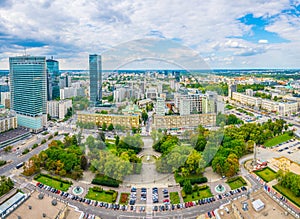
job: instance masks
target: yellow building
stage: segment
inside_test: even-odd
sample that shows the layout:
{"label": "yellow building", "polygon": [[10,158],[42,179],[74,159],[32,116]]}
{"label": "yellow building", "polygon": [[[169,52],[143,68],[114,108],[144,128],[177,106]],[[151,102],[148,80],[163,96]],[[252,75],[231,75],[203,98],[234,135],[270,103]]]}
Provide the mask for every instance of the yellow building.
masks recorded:
{"label": "yellow building", "polygon": [[274,166],[279,169],[283,170],[284,171],[292,172],[299,175],[300,173],[300,165],[297,163],[287,158],[282,156],[283,157],[273,158],[271,159],[270,164]]}
{"label": "yellow building", "polygon": [[85,112],[77,112],[77,117],[79,122],[88,123],[86,122],[91,122],[100,126],[104,123],[108,124],[106,125],[113,124],[115,127],[115,125],[119,125],[130,128],[133,127],[139,127],[139,115],[125,115],[105,114],[101,114]]}
{"label": "yellow building", "polygon": [[0,133],[5,131],[9,131],[8,130],[17,128],[17,117],[15,116],[10,115],[6,114],[8,115],[2,116],[0,118]]}
{"label": "yellow building", "polygon": [[170,129],[168,130],[175,129],[189,129],[197,127],[200,125],[205,126],[215,126],[216,122],[216,116],[215,112],[210,114],[202,114],[180,115],[168,115],[166,116],[154,115],[153,124],[156,129]]}

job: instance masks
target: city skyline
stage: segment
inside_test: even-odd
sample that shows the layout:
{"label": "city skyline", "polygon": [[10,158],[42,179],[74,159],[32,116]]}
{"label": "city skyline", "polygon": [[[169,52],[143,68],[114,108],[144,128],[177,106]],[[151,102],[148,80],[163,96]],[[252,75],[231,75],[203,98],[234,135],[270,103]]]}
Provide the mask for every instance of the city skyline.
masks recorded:
{"label": "city skyline", "polygon": [[[88,69],[88,54],[96,53],[100,54],[125,42],[140,39],[168,39],[188,47],[198,53],[209,66],[214,69],[223,68],[299,68],[299,50],[300,46],[299,33],[299,1],[269,1],[265,2],[255,1],[244,1],[243,3],[229,2],[218,0],[208,2],[204,5],[195,1],[189,2],[183,5],[177,2],[152,3],[148,1],[139,2],[127,1],[104,2],[90,1],[77,1],[73,4],[69,1],[38,1],[14,2],[7,0],[0,3],[0,25],[2,30],[0,34],[0,69],[8,69],[8,56],[24,55],[24,47],[27,54],[51,57],[52,55],[61,63],[61,69]],[[179,60],[184,53],[180,50],[173,49],[172,52]],[[165,54],[171,51],[165,49]]]}

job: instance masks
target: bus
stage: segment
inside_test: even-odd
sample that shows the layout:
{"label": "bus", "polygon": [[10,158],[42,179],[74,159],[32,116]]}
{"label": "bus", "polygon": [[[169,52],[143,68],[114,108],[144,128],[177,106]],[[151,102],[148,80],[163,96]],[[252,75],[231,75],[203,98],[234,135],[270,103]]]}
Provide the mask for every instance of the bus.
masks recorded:
{"label": "bus", "polygon": [[24,162],[20,163],[16,165],[16,169],[17,169],[21,168],[24,164]]}

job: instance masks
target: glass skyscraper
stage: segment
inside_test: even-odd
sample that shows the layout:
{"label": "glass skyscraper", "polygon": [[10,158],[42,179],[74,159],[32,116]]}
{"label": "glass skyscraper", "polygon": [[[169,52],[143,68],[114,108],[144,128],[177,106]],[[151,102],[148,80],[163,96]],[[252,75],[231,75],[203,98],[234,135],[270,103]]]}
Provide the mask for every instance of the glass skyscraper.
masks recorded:
{"label": "glass skyscraper", "polygon": [[47,85],[46,62],[46,57],[24,56],[17,57],[9,57],[10,73],[11,101],[11,109],[15,111],[17,114],[18,125],[29,128],[36,132],[40,131],[47,122],[47,111],[46,107],[47,93]]}
{"label": "glass skyscraper", "polygon": [[59,90],[58,79],[60,75],[59,68],[59,62],[53,59],[53,57],[50,58],[52,59],[48,59],[46,60],[47,74],[47,100],[51,100],[54,99],[59,98],[60,94],[59,95]]}
{"label": "glass skyscraper", "polygon": [[102,98],[102,67],[101,56],[96,54],[92,54],[94,55],[89,55],[89,64],[90,84],[90,101],[93,102],[96,106],[96,104],[101,102]]}

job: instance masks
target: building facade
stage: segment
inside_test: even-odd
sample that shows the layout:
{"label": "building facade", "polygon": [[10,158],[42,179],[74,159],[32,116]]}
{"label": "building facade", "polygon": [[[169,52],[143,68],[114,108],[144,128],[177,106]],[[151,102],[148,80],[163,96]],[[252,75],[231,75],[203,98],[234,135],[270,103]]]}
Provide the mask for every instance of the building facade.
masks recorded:
{"label": "building facade", "polygon": [[85,112],[77,112],[77,118],[79,122],[88,123],[86,122],[91,122],[95,124],[95,125],[102,126],[103,123],[106,123],[107,125],[112,124],[115,126],[118,125],[125,126],[123,127],[130,128],[135,127],[135,128],[139,127],[139,122],[140,116],[138,115],[123,115],[105,114],[101,114]]}
{"label": "building facade", "polygon": [[93,54],[95,55],[89,55],[89,64],[90,84],[90,101],[91,101],[95,104],[102,101],[102,65],[101,56],[99,55]]}
{"label": "building facade", "polygon": [[8,130],[17,128],[17,117],[14,115],[6,115],[8,116],[4,116],[0,117],[0,133],[3,132],[8,131]]}
{"label": "building facade", "polygon": [[216,116],[215,112],[210,114],[195,114],[180,116],[182,115],[170,115],[164,116],[154,115],[153,124],[155,129],[180,130],[178,129],[193,129],[199,126],[199,125],[206,126],[215,126],[216,124]]}
{"label": "building facade", "polygon": [[59,69],[59,62],[53,59],[53,56],[51,59],[47,59],[46,61],[47,75],[47,100],[50,100],[55,99],[59,97],[59,91],[58,78],[60,74]]}
{"label": "building facade", "polygon": [[46,58],[38,56],[21,56],[17,57],[9,57],[10,71],[11,103],[11,109],[17,113],[18,125],[26,127],[30,129],[35,132],[41,131],[47,122],[47,107],[46,103],[47,99],[47,85],[46,62]]}
{"label": "building facade", "polygon": [[72,100],[62,100],[58,101],[52,100],[54,101],[48,101],[47,104],[47,112],[51,117],[60,119],[64,119],[68,109],[72,108]]}

